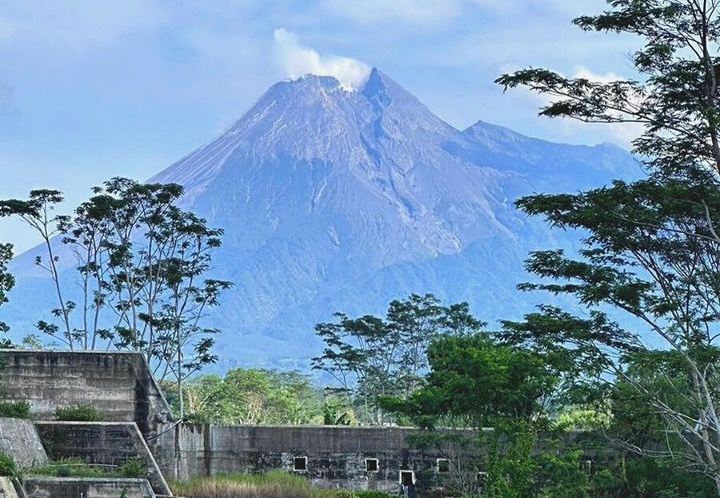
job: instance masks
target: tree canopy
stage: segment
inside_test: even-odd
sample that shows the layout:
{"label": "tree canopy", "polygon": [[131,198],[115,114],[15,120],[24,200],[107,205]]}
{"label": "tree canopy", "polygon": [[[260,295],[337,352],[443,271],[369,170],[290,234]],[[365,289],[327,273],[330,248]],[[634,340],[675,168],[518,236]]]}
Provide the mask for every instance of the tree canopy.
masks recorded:
{"label": "tree canopy", "polygon": [[[720,38],[720,4],[713,0],[610,0],[604,13],[576,18],[575,24],[585,30],[636,35],[643,45],[631,57],[638,78],[606,82],[567,77],[551,70],[532,68],[501,76],[497,81],[506,88],[524,86],[553,98],[540,114],[597,123],[639,123],[644,131],[633,141],[634,151],[646,167],[648,177],[636,182],[616,181],[611,185],[576,194],[536,195],[520,199],[517,205],[528,214],[544,216],[553,227],[579,229],[587,235],[579,254],[566,254],[556,249],[532,253],[526,268],[542,280],[523,285],[523,289],[571,295],[588,310],[589,320],[546,305],[520,322],[504,322],[506,342],[549,354],[565,354],[583,369],[584,380],[613,389],[633,390],[661,417],[668,443],[666,452],[653,451],[714,479],[720,495],[720,422],[717,387],[720,380],[717,358],[719,324],[718,306],[720,238],[716,229],[720,214],[720,144],[718,136],[718,77]],[[640,359],[654,358],[654,366],[638,376]],[[672,351],[673,365],[660,361],[656,349]],[[648,454],[647,449],[626,441],[629,447]],[[608,385],[610,379],[617,379],[617,386]]]}

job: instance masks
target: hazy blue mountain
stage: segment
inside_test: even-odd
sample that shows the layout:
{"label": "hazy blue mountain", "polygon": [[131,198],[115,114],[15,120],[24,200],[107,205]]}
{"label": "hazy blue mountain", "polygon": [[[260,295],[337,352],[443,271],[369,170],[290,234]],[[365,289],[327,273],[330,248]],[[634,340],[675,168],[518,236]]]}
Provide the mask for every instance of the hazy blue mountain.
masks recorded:
{"label": "hazy blue mountain", "polygon": [[[448,301],[469,300],[476,315],[490,321],[503,317],[516,317],[532,308],[535,297],[517,293],[514,286],[523,279],[522,261],[530,249],[571,245],[576,236],[550,233],[541,220],[529,220],[512,206],[517,196],[538,191],[576,190],[606,182],[612,178],[638,174],[634,158],[616,146],[581,147],[541,141],[481,122],[462,132],[439,119],[414,96],[376,69],[363,89],[356,92],[345,91],[334,78],[312,76],[273,85],[247,113],[229,130],[150,179],[155,182],[178,182],[186,187],[183,205],[206,217],[212,226],[225,227],[224,245],[215,261],[215,273],[236,283],[213,320],[225,331],[219,338],[219,352],[227,363],[299,365],[320,350],[312,326],[339,310],[354,313],[382,312],[390,299],[403,297],[412,292],[432,292]],[[52,306],[52,299],[40,299],[39,280],[32,273],[33,250],[13,263],[19,282],[8,309],[9,321],[27,327],[27,317]],[[23,299],[33,295],[32,307]]]}

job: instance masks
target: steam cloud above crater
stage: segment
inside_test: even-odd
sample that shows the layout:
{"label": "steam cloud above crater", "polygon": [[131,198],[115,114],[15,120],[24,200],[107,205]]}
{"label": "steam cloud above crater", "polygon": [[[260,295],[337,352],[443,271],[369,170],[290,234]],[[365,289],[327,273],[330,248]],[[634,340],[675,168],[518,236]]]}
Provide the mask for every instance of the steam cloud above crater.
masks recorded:
{"label": "steam cloud above crater", "polygon": [[344,90],[355,91],[361,88],[367,80],[372,68],[366,63],[349,57],[337,56],[332,54],[322,55],[315,50],[300,44],[299,38],[296,34],[280,27],[274,31],[274,37],[278,61],[288,77],[292,79],[296,79],[309,74],[320,76],[331,76],[337,79]]}

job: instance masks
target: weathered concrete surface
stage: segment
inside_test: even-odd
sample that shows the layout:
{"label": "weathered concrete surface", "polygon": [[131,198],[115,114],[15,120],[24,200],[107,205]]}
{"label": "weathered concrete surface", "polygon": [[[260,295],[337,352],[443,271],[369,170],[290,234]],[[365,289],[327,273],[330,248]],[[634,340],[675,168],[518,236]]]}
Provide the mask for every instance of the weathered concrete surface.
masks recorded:
{"label": "weathered concrete surface", "polygon": [[19,498],[14,486],[10,478],[6,477],[0,477],[0,498]]}
{"label": "weathered concrete surface", "polygon": [[[438,455],[412,450],[407,437],[417,431],[406,428],[321,426],[222,426],[199,424],[181,424],[163,432],[153,448],[163,474],[181,479],[232,472],[259,472],[277,469],[293,471],[294,457],[307,457],[307,470],[303,472],[314,485],[332,488],[377,489],[395,492],[399,488],[399,470],[411,470],[424,475],[424,482],[435,481]],[[378,471],[369,473],[366,469],[366,459],[378,459]]]}
{"label": "weathered concrete surface", "polygon": [[29,498],[118,498],[125,492],[125,498],[156,498],[147,480],[143,479],[98,479],[76,478],[29,478],[24,480],[24,486]]}
{"label": "weathered concrete surface", "polygon": [[[293,470],[294,457],[307,457],[307,468],[301,472],[314,484],[326,487],[397,490],[400,470],[411,470],[422,476],[423,483],[431,483],[437,476],[437,460],[441,455],[414,450],[406,438],[415,430],[399,428],[322,426],[220,426],[193,424],[175,425],[167,422],[169,409],[141,354],[121,352],[75,352],[0,350],[0,390],[6,398],[30,401],[35,419],[53,419],[56,408],[77,404],[91,405],[101,411],[112,423],[37,422],[37,427],[50,458],[79,457],[93,463],[120,465],[136,455],[145,461],[151,483],[157,494],[171,494],[161,474],[181,478],[211,475],[228,472],[260,472],[275,469]],[[378,471],[366,470],[366,459],[377,459]]]}
{"label": "weathered concrete surface", "polygon": [[169,420],[170,409],[163,395],[151,374],[143,355],[133,352],[56,351],[0,350],[0,392],[5,399],[31,402],[31,416],[37,420],[53,420],[56,408],[80,404],[91,405],[102,413],[106,420],[136,422],[143,434],[152,433],[158,423]]}
{"label": "weathered concrete surface", "polygon": [[140,458],[148,472],[147,477],[156,493],[170,496],[172,493],[144,439],[135,423],[77,422],[36,422],[36,428],[51,460],[67,458],[80,458],[89,463],[120,466],[132,458]]}
{"label": "weathered concrete surface", "polygon": [[32,422],[27,420],[6,418],[0,418],[0,452],[7,454],[12,456],[20,467],[30,467],[36,464],[41,464],[47,462],[48,458],[36,429]]}

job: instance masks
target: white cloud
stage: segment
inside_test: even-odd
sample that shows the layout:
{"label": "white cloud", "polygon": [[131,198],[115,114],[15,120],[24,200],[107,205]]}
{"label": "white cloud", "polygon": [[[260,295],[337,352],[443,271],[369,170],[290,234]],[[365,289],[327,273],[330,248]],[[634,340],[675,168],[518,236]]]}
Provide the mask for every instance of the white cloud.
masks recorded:
{"label": "white cloud", "polygon": [[333,55],[332,54],[322,55],[315,50],[301,45],[297,35],[280,27],[274,31],[278,60],[288,77],[294,79],[310,74],[321,76],[333,76],[340,82],[342,88],[348,90],[356,90],[364,84],[370,74],[371,68],[368,64],[353,58]]}
{"label": "white cloud", "polygon": [[604,83],[610,83],[612,82],[626,80],[627,78],[612,72],[605,73],[603,74],[594,72],[591,70],[583,66],[575,66],[573,74],[573,78],[579,78],[586,79],[593,82]]}
{"label": "white cloud", "polygon": [[[605,125],[611,133],[614,140],[620,142],[622,146],[630,147],[633,140],[641,135],[644,130],[644,125],[637,123],[616,123]],[[583,66],[577,66],[574,70],[573,77],[586,79],[590,81],[601,83],[609,83],[619,81],[627,80],[627,78],[614,72],[602,73],[597,73]]]}

